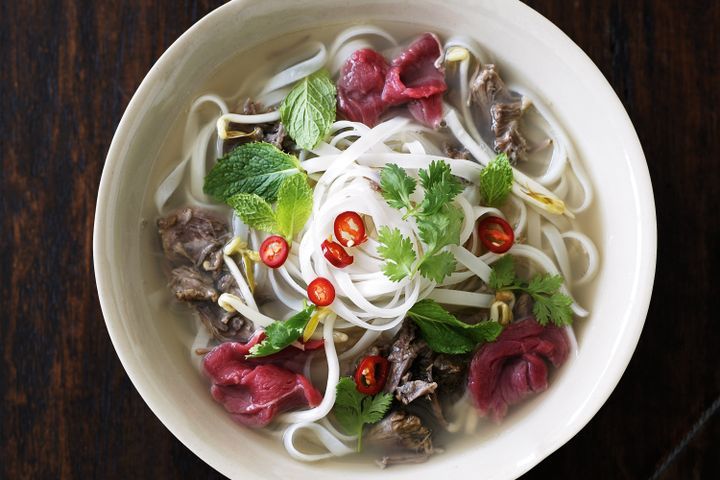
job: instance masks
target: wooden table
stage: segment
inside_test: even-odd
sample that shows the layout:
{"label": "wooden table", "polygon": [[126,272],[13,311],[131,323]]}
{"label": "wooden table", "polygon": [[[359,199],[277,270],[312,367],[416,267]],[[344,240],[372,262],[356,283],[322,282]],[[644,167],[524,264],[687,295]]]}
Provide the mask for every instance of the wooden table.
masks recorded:
{"label": "wooden table", "polygon": [[[113,350],[102,319],[95,288],[91,250],[94,205],[105,154],[127,102],[154,61],[184,31],[222,1],[131,0],[122,2],[21,0],[0,3],[0,242],[1,248],[0,319],[2,411],[0,415],[0,478],[216,478],[220,476],[179,443],[151,413],[131,384]],[[646,327],[634,357],[613,395],[585,429],[526,476],[534,479],[553,474],[562,478],[719,478],[720,404],[720,371],[716,347],[720,336],[719,314],[710,307],[718,300],[718,282],[710,265],[719,263],[720,147],[720,3],[712,1],[644,0],[533,0],[528,3],[558,25],[592,58],[612,84],[633,120],[646,153],[657,200],[659,249],[655,289]]]}

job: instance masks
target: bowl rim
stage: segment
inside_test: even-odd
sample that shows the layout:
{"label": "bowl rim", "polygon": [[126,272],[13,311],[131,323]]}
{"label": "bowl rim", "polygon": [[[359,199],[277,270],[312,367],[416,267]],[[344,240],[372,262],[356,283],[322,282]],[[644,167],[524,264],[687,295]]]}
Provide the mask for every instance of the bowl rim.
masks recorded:
{"label": "bowl rim", "polygon": [[[525,18],[561,52],[567,61],[583,68],[583,76],[605,87],[597,93],[617,115],[618,129],[624,133],[622,141],[628,152],[627,159],[635,178],[641,214],[638,231],[644,233],[642,260],[635,275],[634,287],[638,295],[627,317],[635,320],[629,325],[623,342],[619,343],[610,369],[606,370],[598,384],[598,391],[556,442],[539,447],[534,460],[508,467],[504,472],[516,477],[528,471],[575,436],[597,413],[613,392],[629,363],[638,343],[648,312],[654,281],[657,252],[657,229],[654,196],[647,163],[637,134],[628,114],[614,90],[599,69],[581,48],[561,30],[538,12],[518,0],[505,0],[494,5],[498,11]],[[111,178],[119,162],[122,146],[131,135],[130,126],[140,112],[142,105],[155,83],[162,79],[162,69],[184,55],[185,48],[190,46],[194,37],[231,9],[241,9],[252,3],[251,0],[232,0],[210,12],[196,22],[171,44],[153,65],[136,90],[126,108],[115,132],[107,154],[99,185],[93,228],[93,261],[99,301],[107,329],[114,348],[130,380],[151,411],[179,441],[210,466],[225,476],[231,477],[233,473],[219,455],[197,438],[187,432],[177,420],[164,412],[164,399],[157,397],[139,377],[142,368],[128,344],[125,332],[121,327],[122,319],[114,309],[110,275],[100,260],[109,233],[108,220],[99,214],[108,207]],[[449,0],[454,3],[465,0]]]}

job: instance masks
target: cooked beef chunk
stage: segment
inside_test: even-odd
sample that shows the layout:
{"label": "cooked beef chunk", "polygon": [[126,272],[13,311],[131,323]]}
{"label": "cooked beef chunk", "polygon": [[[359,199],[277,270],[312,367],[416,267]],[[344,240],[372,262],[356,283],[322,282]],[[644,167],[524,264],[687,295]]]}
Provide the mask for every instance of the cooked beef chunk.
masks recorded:
{"label": "cooked beef chunk", "polygon": [[533,315],[534,302],[531,296],[527,293],[522,292],[517,298],[515,304],[513,308],[513,317],[518,320],[521,320],[525,318]]}
{"label": "cooked beef chunk", "polygon": [[395,389],[395,397],[404,404],[406,405],[415,400],[421,397],[432,394],[437,389],[438,385],[436,382],[429,382],[422,380],[407,380]]}
{"label": "cooked beef chunk", "polygon": [[402,378],[409,369],[417,355],[418,351],[414,343],[416,332],[416,328],[415,324],[405,319],[404,324],[396,335],[391,345],[389,354],[387,358],[390,363],[390,369],[384,391],[389,393],[393,392],[400,383]]}
{"label": "cooked beef chunk", "polygon": [[246,356],[252,347],[264,338],[264,334],[258,334],[247,343],[227,342],[218,346],[205,356],[203,366],[212,383],[211,392],[215,400],[222,404],[236,422],[254,428],[263,427],[272,421],[277,413],[302,407],[315,407],[321,403],[322,395],[317,391],[306,377],[288,367],[282,359],[277,359],[272,355],[258,359],[247,359]]}
{"label": "cooked beef chunk", "polygon": [[570,347],[567,335],[563,329],[552,325],[540,326],[532,316],[523,320],[512,323],[504,329],[495,342],[485,344],[474,355],[470,368],[468,385],[475,405],[482,415],[489,415],[497,421],[504,417],[509,407],[520,402],[526,397],[545,390],[548,385],[548,366],[546,361],[557,367],[564,363],[568,355]]}
{"label": "cooked beef chunk", "polygon": [[527,154],[527,142],[519,130],[519,122],[523,112],[523,106],[522,97],[517,96],[507,89],[493,64],[487,64],[480,68],[471,82],[471,99],[478,104],[488,123],[494,137],[494,146],[496,151],[506,153],[512,163],[525,159]]}
{"label": "cooked beef chunk", "polygon": [[285,140],[288,139],[286,130],[284,126],[281,122],[277,122],[273,124],[268,128],[265,128],[264,133],[263,141],[269,143],[282,150],[287,150],[287,146],[285,144]]}
{"label": "cooked beef chunk", "polygon": [[203,210],[188,207],[180,209],[157,222],[164,252],[170,261],[177,264],[187,261],[202,270],[209,271],[217,271],[222,265],[222,247],[228,238],[227,225]]}
{"label": "cooked beef chunk", "polygon": [[423,463],[429,459],[430,455],[423,453],[413,453],[409,454],[405,454],[388,456],[384,456],[375,462],[381,469],[387,468],[387,467],[392,465],[411,464]]}
{"label": "cooked beef chunk", "polygon": [[251,337],[255,329],[253,322],[245,318],[236,312],[227,312],[216,304],[211,302],[197,302],[194,305],[202,322],[214,338],[223,341],[231,340],[246,341]]}
{"label": "cooked beef chunk", "polygon": [[205,301],[216,302],[219,295],[216,289],[212,278],[208,275],[196,269],[185,265],[171,270],[171,280],[169,285],[176,298],[181,301]]}
{"label": "cooked beef chunk", "polygon": [[434,452],[431,436],[431,431],[423,425],[422,421],[418,416],[412,415],[402,411],[394,411],[388,415],[382,420],[372,426],[364,435],[366,442],[372,441],[384,447],[405,450],[430,454]]}

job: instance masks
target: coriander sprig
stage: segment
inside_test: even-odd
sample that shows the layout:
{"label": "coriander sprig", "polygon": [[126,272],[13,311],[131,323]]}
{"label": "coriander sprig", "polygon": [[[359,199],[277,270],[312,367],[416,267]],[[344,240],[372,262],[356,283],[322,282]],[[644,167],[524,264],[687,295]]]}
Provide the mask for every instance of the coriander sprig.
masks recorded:
{"label": "coriander sprig", "polygon": [[449,165],[443,161],[433,161],[427,170],[420,169],[418,175],[425,194],[421,202],[415,202],[410,198],[417,186],[416,180],[412,178],[400,167],[394,164],[388,164],[382,170],[380,174],[382,195],[391,207],[405,211],[403,219],[414,217],[424,249],[418,256],[409,237],[401,234],[400,230],[384,226],[379,229],[379,253],[385,261],[383,271],[390,280],[399,281],[418,272],[425,277],[439,283],[455,270],[456,262],[451,253],[443,249],[449,245],[458,244],[462,225],[462,213],[451,203],[462,190],[461,184],[452,174]]}
{"label": "coriander sprig", "polygon": [[533,312],[539,324],[546,325],[550,321],[558,326],[571,325],[573,320],[571,306],[573,302],[570,297],[560,292],[561,287],[564,280],[561,275],[538,274],[527,283],[516,277],[514,261],[512,255],[506,255],[493,264],[488,284],[493,290],[514,290],[528,293],[534,300]]}

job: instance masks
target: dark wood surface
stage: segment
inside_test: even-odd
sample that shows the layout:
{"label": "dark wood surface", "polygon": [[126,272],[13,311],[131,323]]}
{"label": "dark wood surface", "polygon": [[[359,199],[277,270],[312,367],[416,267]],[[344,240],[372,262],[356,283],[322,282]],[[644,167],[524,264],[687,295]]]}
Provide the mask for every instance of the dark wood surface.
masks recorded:
{"label": "dark wood surface", "polygon": [[[0,413],[0,478],[219,478],[217,474],[177,441],[151,413],[133,387],[116,356],[104,326],[95,289],[91,252],[93,213],[100,175],[113,132],[132,94],[154,61],[181,33],[222,1],[127,0],[123,2],[7,0],[0,2],[0,320],[2,409]],[[560,27],[592,58],[609,80],[631,116],[646,152],[657,204],[659,249],[655,289],[645,330],[632,361],[613,395],[585,429],[526,476],[533,478],[718,478],[720,429],[720,366],[716,348],[720,335],[720,319],[713,306],[717,301],[718,238],[720,103],[720,2],[709,0],[534,0],[527,2]]]}

